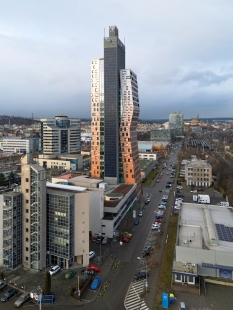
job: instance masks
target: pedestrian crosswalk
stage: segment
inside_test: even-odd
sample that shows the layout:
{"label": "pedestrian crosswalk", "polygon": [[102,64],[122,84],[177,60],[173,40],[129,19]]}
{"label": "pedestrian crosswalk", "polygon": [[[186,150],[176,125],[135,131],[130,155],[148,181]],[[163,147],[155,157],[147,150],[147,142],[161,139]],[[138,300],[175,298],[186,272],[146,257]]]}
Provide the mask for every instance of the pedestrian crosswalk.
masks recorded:
{"label": "pedestrian crosswalk", "polygon": [[136,281],[131,284],[126,296],[124,303],[125,307],[126,310],[139,310],[137,309],[144,310],[149,310],[143,298],[140,297],[140,295],[144,292],[145,292],[146,279],[143,280],[137,281]]}

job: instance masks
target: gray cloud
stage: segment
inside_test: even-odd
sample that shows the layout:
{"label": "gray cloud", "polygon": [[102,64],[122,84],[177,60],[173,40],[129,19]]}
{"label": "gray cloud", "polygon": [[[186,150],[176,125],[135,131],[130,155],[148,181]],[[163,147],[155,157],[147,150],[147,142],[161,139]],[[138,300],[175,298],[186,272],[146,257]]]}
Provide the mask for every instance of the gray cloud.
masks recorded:
{"label": "gray cloud", "polygon": [[[232,115],[232,105],[233,89],[232,81],[233,63],[232,59],[233,51],[233,4],[232,0],[198,0],[194,1],[172,0],[163,1],[155,0],[140,1],[136,0],[116,0],[112,11],[112,3],[107,0],[96,2],[92,0],[81,1],[73,0],[43,0],[37,1],[19,0],[12,0],[1,3],[0,18],[0,104],[2,114],[24,115],[34,113],[41,116],[52,116],[58,112],[79,117],[90,117],[90,63],[93,58],[103,57],[103,37],[108,35],[108,25],[118,25],[120,38],[126,45],[126,66],[134,71],[138,77],[141,112],[140,118],[166,118],[172,110],[179,110],[184,112],[185,117],[195,116],[197,108],[201,116]],[[216,107],[221,104],[221,111]]]}
{"label": "gray cloud", "polygon": [[195,82],[200,86],[209,86],[213,84],[219,84],[228,81],[228,80],[233,78],[233,73],[225,74],[220,75],[210,71],[211,70],[207,70],[205,71],[192,71],[187,73],[180,79],[179,83],[182,83]]}

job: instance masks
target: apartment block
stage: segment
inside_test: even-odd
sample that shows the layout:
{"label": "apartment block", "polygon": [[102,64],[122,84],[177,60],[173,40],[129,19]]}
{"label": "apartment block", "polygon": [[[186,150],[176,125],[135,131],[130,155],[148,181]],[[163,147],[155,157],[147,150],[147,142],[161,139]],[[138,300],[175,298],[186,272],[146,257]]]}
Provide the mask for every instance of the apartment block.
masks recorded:
{"label": "apartment block", "polygon": [[189,162],[186,163],[185,168],[185,176],[186,184],[188,185],[203,186],[207,187],[211,186],[212,182],[212,168],[210,164],[205,160],[202,160],[194,159]]}
{"label": "apartment block", "polygon": [[10,193],[0,195],[0,266],[4,265],[6,269],[14,269],[22,265],[22,196],[20,190],[15,192],[8,192]]}

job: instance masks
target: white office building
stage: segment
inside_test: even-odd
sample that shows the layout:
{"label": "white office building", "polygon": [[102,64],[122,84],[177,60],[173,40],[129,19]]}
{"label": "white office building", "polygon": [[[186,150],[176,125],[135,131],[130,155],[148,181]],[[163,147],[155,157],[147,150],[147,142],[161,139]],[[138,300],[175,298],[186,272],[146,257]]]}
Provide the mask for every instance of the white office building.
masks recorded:
{"label": "white office building", "polygon": [[29,138],[27,139],[19,137],[18,138],[14,137],[15,138],[11,138],[3,139],[2,144],[2,148],[3,152],[16,153],[29,153],[33,152],[33,138]]}
{"label": "white office building", "polygon": [[80,153],[80,146],[81,142],[80,133],[80,118],[69,118],[63,115],[58,115],[53,119],[40,119],[41,123],[41,148],[43,155],[49,158],[58,156],[64,154],[75,154]]}

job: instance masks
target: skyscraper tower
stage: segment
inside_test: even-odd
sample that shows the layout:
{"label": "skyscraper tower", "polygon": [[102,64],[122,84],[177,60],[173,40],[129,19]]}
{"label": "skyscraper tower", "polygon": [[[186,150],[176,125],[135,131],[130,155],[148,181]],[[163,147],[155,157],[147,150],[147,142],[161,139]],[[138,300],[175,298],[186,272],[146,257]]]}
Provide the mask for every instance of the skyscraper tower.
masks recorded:
{"label": "skyscraper tower", "polygon": [[104,37],[104,58],[92,60],[91,71],[91,89],[92,121],[92,167],[91,171],[92,177],[104,178],[104,180],[110,184],[126,183],[131,184],[138,183],[138,195],[141,191],[141,180],[137,140],[136,127],[139,114],[139,107],[137,77],[130,69],[125,69],[125,47],[118,37],[118,28],[115,26],[109,26],[109,37]]}

